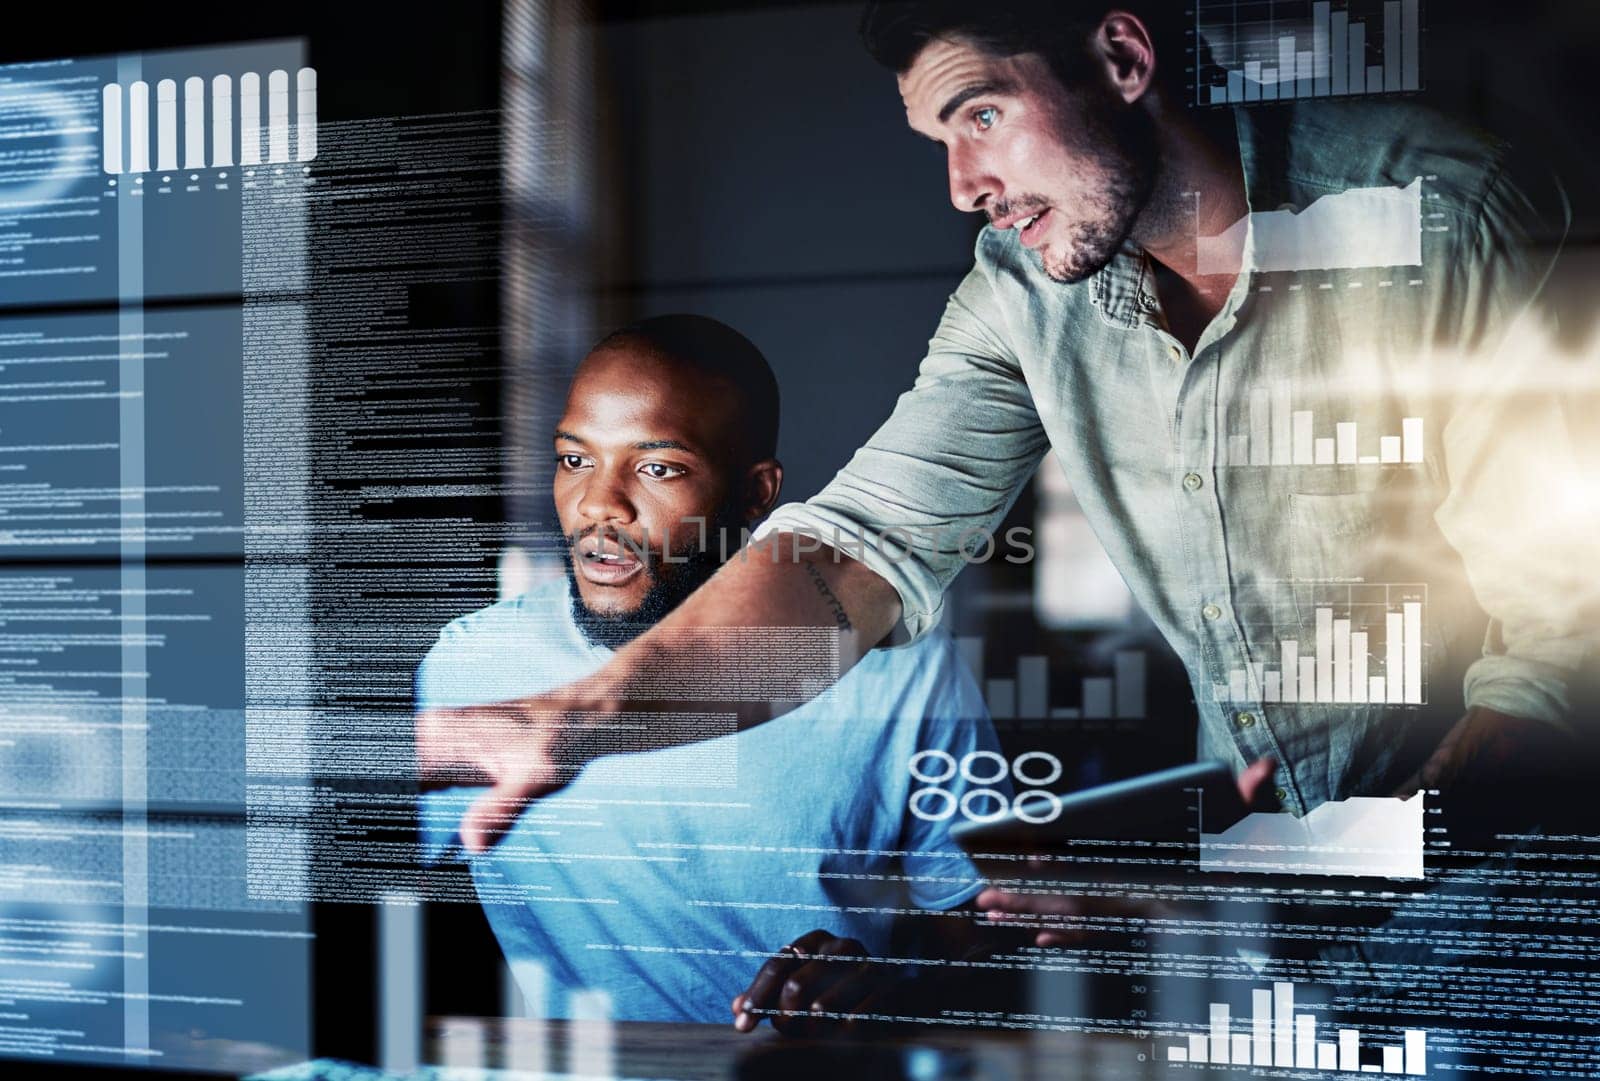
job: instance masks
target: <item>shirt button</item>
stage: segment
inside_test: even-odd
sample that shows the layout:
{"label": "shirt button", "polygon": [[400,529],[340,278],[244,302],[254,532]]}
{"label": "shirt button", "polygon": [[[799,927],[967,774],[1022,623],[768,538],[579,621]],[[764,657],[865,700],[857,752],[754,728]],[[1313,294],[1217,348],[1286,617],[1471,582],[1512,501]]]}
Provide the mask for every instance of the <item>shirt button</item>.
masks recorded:
{"label": "shirt button", "polygon": [[1183,479],[1183,484],[1186,489],[1191,492],[1195,492],[1202,488],[1203,484],[1203,479],[1198,473],[1189,473]]}
{"label": "shirt button", "polygon": [[1222,614],[1222,610],[1216,604],[1208,604],[1203,607],[1202,612],[1203,617],[1208,620],[1214,621],[1220,618]]}
{"label": "shirt button", "polygon": [[1170,356],[1174,362],[1181,362],[1183,358],[1183,352],[1180,346],[1176,345],[1170,345],[1169,350]]}
{"label": "shirt button", "polygon": [[1279,787],[1274,789],[1273,794],[1276,800],[1280,803],[1284,803],[1287,798],[1287,793],[1283,788]]}
{"label": "shirt button", "polygon": [[1256,722],[1256,716],[1250,712],[1242,712],[1236,715],[1237,724],[1242,728],[1251,728]]}

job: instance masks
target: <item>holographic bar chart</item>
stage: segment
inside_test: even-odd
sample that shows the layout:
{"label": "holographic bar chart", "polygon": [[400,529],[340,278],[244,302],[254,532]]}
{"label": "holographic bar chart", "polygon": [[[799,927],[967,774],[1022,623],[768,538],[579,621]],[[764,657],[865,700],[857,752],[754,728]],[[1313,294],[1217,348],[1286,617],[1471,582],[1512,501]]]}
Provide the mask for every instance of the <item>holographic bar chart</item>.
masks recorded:
{"label": "holographic bar chart", "polygon": [[1213,1065],[1254,1066],[1413,1076],[1427,1075],[1427,1031],[1404,1028],[1401,1046],[1388,1045],[1375,1047],[1379,1061],[1363,1061],[1361,1029],[1338,1028],[1335,1040],[1321,1040],[1316,1014],[1295,1012],[1295,984],[1276,981],[1271,989],[1253,989],[1250,1020],[1235,1032],[1229,1003],[1211,1003],[1207,1031],[1189,1034],[1184,1043],[1167,1045],[1165,1059],[1168,1063],[1203,1063]]}
{"label": "holographic bar chart", "polygon": [[[1399,432],[1362,429],[1356,421],[1334,421],[1331,437],[1320,434],[1314,410],[1296,409],[1290,384],[1280,382],[1272,387],[1253,389],[1249,395],[1248,430],[1230,432],[1220,450],[1221,464],[1226,467],[1269,466],[1389,466],[1422,464],[1425,460],[1425,430],[1423,417],[1401,417]],[[1324,420],[1320,432],[1329,430]]]}
{"label": "holographic bar chart", "polygon": [[1196,64],[1196,102],[1201,105],[1234,105],[1318,97],[1370,95],[1421,90],[1422,28],[1421,0],[1384,0],[1380,3],[1334,3],[1330,0],[1234,0],[1197,4],[1197,36],[1210,49],[1212,64],[1207,75],[1206,65]]}
{"label": "holographic bar chart", "polygon": [[[243,165],[302,163],[314,160],[317,152],[316,71],[310,67],[297,70],[292,93],[288,71],[280,69],[267,74],[265,112],[261,75],[247,71],[236,80],[225,74],[210,79],[209,167],[220,168]],[[161,79],[155,85],[154,160],[152,165],[150,85],[141,79],[125,87],[114,83],[102,87],[101,152],[103,172],[115,175],[178,170],[181,144],[183,170],[207,168],[206,80],[193,75],[183,81],[180,142],[179,85],[175,79]]]}
{"label": "holographic bar chart", "polygon": [[1371,704],[1426,705],[1424,629],[1425,584],[1354,584],[1327,586],[1319,592],[1344,595],[1312,606],[1313,627],[1311,641],[1287,637],[1277,641],[1271,658],[1228,670],[1226,682],[1213,685],[1215,701],[1233,703],[1366,705]]}

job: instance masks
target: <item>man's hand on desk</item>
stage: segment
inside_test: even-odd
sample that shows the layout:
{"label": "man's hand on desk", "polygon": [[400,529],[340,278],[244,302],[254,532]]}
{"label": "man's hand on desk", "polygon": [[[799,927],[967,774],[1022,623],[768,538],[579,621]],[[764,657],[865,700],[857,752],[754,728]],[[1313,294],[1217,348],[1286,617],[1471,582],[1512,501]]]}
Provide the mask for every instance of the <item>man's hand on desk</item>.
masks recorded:
{"label": "man's hand on desk", "polygon": [[573,722],[573,702],[540,697],[505,702],[483,707],[426,710],[417,716],[415,733],[418,767],[424,787],[458,784],[488,784],[491,789],[473,803],[460,823],[462,843],[473,853],[485,850],[507,831],[530,801],[557,790],[569,782],[588,757],[580,742],[581,727]]}
{"label": "man's hand on desk", "polygon": [[837,1017],[842,1014],[864,1015],[892,1012],[887,1002],[904,982],[897,967],[869,957],[862,943],[817,929],[799,938],[764,963],[747,989],[732,1001],[735,1028],[742,1032],[754,1031],[762,1016],[769,1016],[775,1029],[789,1036],[814,1036],[836,1026],[849,1026],[855,1022]]}
{"label": "man's hand on desk", "polygon": [[[1075,919],[1099,916],[1118,916],[1128,918],[1151,918],[1171,914],[1171,908],[1157,901],[1116,901],[1054,893],[1013,893],[989,887],[977,897],[976,904],[992,923],[1022,928],[1042,923],[1048,926],[1053,921],[1062,924]],[[1273,810],[1269,798],[1270,784],[1276,771],[1276,762],[1270,757],[1259,759],[1240,774],[1237,780],[1239,792],[1246,806],[1258,810]],[[1062,946],[1076,943],[1084,937],[1084,931],[1062,925],[1039,931],[1034,935],[1034,944],[1041,947]]]}

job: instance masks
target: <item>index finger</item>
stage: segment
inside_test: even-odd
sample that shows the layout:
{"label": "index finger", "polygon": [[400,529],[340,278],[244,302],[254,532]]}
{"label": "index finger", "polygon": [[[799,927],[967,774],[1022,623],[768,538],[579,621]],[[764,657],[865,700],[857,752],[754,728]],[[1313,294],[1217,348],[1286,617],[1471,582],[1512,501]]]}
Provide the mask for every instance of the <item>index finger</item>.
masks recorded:
{"label": "index finger", "polygon": [[1255,810],[1273,810],[1275,806],[1270,797],[1271,789],[1270,784],[1277,771],[1277,761],[1269,755],[1253,761],[1238,777],[1236,782],[1240,796],[1246,807]]}

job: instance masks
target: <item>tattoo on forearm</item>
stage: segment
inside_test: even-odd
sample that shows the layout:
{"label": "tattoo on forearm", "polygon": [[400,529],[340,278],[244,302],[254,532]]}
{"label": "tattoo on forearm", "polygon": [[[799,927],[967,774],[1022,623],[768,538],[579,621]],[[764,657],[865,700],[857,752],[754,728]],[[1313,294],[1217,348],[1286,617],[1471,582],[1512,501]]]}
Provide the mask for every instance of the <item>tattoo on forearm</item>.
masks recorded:
{"label": "tattoo on forearm", "polygon": [[805,570],[819,594],[829,606],[838,628],[844,631],[853,631],[853,625],[841,602],[828,585],[820,570],[813,563],[805,563]]}

